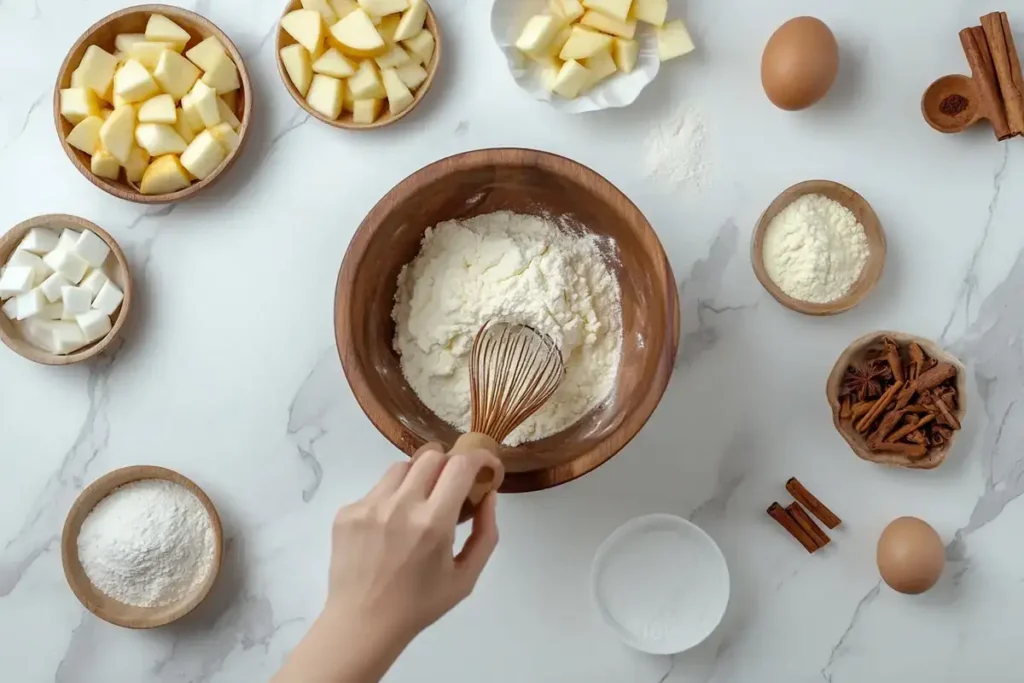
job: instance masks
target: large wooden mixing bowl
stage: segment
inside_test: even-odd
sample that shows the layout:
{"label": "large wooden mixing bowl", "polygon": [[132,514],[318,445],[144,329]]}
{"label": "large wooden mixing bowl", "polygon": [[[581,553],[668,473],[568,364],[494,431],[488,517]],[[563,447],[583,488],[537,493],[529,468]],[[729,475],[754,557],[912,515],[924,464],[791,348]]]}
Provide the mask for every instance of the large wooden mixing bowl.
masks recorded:
{"label": "large wooden mixing bowl", "polygon": [[593,470],[616,454],[638,433],[658,405],[672,373],[679,335],[679,312],[675,280],[657,235],[638,208],[606,179],[574,161],[539,151],[520,149],[488,149],[460,154],[431,164],[402,181],[375,206],[357,230],[343,261],[336,292],[335,317],[336,337],[343,368],[359,405],[382,434],[409,456],[428,440],[451,446],[459,433],[424,406],[404,379],[392,342],[396,329],[391,317],[400,269],[416,257],[426,229],[446,220],[463,219],[502,210],[532,214],[569,215],[592,232],[614,238],[618,252],[607,262],[620,281],[623,309],[623,346],[617,385],[607,400],[567,430],[538,441],[501,449],[506,471],[502,492],[532,491],[558,485]]}

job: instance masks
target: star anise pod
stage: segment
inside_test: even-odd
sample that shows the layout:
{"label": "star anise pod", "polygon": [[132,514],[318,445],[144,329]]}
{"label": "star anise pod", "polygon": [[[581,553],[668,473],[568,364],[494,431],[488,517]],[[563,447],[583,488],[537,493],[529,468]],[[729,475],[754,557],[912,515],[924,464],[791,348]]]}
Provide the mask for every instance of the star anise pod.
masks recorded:
{"label": "star anise pod", "polygon": [[880,396],[882,392],[882,382],[891,378],[891,369],[883,362],[878,362],[878,358],[870,361],[853,363],[848,369],[844,377],[840,395],[844,396],[848,395],[855,396],[858,401],[863,401]]}

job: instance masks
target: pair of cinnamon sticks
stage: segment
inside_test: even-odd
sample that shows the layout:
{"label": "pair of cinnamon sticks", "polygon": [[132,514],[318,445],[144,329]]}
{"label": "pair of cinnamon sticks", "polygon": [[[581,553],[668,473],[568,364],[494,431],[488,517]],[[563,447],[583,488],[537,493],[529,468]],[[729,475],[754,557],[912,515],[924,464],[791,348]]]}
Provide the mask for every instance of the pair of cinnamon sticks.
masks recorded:
{"label": "pair of cinnamon sticks", "polygon": [[1022,75],[1021,64],[1006,12],[994,12],[981,17],[981,25],[960,30],[959,37],[981,98],[983,115],[989,118],[997,138],[1001,141],[1024,133],[1024,79]]}
{"label": "pair of cinnamon sticks", "polygon": [[841,525],[841,519],[809,492],[794,476],[787,481],[786,488],[796,501],[785,508],[777,502],[773,502],[766,512],[774,519],[810,553],[814,553],[829,543],[831,539],[814,521],[807,513],[804,508],[831,530]]}

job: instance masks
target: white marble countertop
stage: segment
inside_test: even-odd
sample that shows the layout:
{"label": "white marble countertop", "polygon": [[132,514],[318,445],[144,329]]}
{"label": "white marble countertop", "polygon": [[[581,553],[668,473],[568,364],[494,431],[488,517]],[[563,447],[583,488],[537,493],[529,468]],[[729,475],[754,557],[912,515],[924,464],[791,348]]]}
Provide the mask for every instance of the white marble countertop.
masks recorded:
{"label": "white marble countertop", "polygon": [[[108,197],[80,177],[59,148],[50,112],[53,79],[66,50],[89,24],[120,6],[117,0],[0,0],[0,139],[0,229],[40,213],[67,212],[94,220],[122,241],[134,270],[139,294],[131,328],[120,351],[87,367],[41,368],[0,348],[0,657],[6,682],[258,681],[267,679],[304,631],[323,600],[330,521],[337,507],[360,496],[400,454],[379,435],[357,406],[342,375],[331,328],[335,278],[353,229],[378,199],[405,175],[445,155],[490,146],[530,146],[570,156],[604,174],[640,206],[660,234],[679,282],[684,327],[678,367],[660,407],[642,433],[609,464],[574,482],[545,492],[502,497],[498,510],[502,541],[474,596],[415,642],[393,669],[388,681],[601,682],[1018,681],[1019,617],[1023,609],[1024,456],[1016,439],[1024,436],[1024,247],[1021,142],[997,143],[987,129],[945,138],[925,126],[918,109],[923,88],[941,74],[967,71],[956,32],[990,9],[1008,9],[1024,41],[1024,1],[928,3],[858,2],[691,0],[680,10],[692,27],[700,52],[666,66],[657,82],[630,108],[577,117],[556,114],[518,91],[488,33],[488,1],[433,0],[448,42],[443,71],[423,106],[401,124],[372,134],[346,134],[305,118],[278,81],[272,44],[281,3],[198,0],[194,7],[228,32],[246,56],[256,94],[252,140],[228,178],[190,203],[149,209]],[[144,463],[171,466],[197,481],[216,500],[230,536],[225,571],[213,597],[190,619],[162,630],[135,633],[100,622],[84,610],[64,584],[58,540],[64,516],[81,487],[115,467]],[[825,379],[838,353],[857,335],[883,327],[918,333],[946,344],[970,366],[969,416],[952,459],[934,472],[894,471],[857,460],[834,430],[824,396]],[[724,624],[705,646],[675,658],[643,656],[625,649],[598,623],[587,601],[587,572],[597,544],[622,521],[655,510],[687,516],[719,542],[731,567],[733,598]],[[785,186],[819,176],[846,183],[871,200],[887,231],[889,254],[884,280],[863,306],[834,319],[813,319],[784,310],[759,287],[749,266],[748,239],[760,212]],[[841,43],[841,75],[828,99],[795,115],[774,109],[760,91],[759,58],[766,38],[784,19],[812,12],[830,24]],[[895,594],[877,579],[873,547],[884,524],[903,513],[931,521],[948,543],[948,570],[938,588],[916,599]],[[707,123],[708,184],[703,191],[677,191],[645,180],[642,149],[648,130],[681,106],[699,107]],[[795,474],[847,522],[827,551],[810,557],[763,513]]]}

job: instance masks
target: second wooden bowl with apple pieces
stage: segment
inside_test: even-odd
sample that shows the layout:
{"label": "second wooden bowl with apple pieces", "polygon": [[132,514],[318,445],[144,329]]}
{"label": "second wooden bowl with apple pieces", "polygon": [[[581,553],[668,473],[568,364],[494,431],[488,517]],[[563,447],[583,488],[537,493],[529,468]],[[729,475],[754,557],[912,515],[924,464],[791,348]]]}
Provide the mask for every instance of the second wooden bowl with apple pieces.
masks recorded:
{"label": "second wooden bowl with apple pieces", "polygon": [[[420,104],[432,84],[442,56],[442,39],[435,13],[425,0],[370,0],[358,3],[353,0],[291,0],[285,8],[278,30],[276,52],[278,71],[286,89],[298,105],[311,116],[333,127],[348,130],[368,130],[381,128],[402,119]],[[388,76],[381,76],[384,70],[396,70],[400,84],[393,84],[393,89],[408,89],[413,99],[397,113],[391,113],[386,89],[379,91],[379,97],[360,101],[364,113],[375,105],[380,113],[368,122],[359,122],[354,112],[356,105],[350,86],[352,76],[359,77],[360,69],[372,69],[383,87],[388,85]],[[344,30],[373,41],[375,35],[384,40],[387,51],[365,53],[342,44],[331,31],[343,18],[351,25]],[[405,16],[417,12],[423,12],[422,23],[417,14],[406,21],[412,28],[422,25],[422,32],[402,41],[393,39],[399,23]],[[301,44],[284,25],[289,14],[303,9],[320,14],[320,22],[307,12],[304,22],[289,27],[303,38]],[[365,12],[378,7],[381,12],[401,8],[378,18]],[[341,100],[338,117],[331,117],[331,107],[337,106],[339,93]],[[297,80],[306,86],[301,89],[295,85]],[[351,76],[344,76],[351,70],[356,72]],[[350,17],[358,12],[363,16]],[[377,105],[369,104],[376,98]]]}
{"label": "second wooden bowl with apple pieces", "polygon": [[[53,99],[54,123],[64,151],[80,173],[96,186],[115,197],[142,204],[164,204],[191,198],[220,179],[238,157],[247,138],[252,108],[250,79],[240,52],[227,35],[207,19],[193,12],[169,5],[151,4],[126,8],[105,17],[86,30],[70,50],[58,73]],[[117,180],[101,176],[92,171],[92,157],[68,143],[68,136],[75,126],[61,114],[61,91],[72,87],[72,80],[89,47],[94,45],[116,57],[131,39],[140,42],[152,15],[162,15],[189,34],[185,45],[175,44],[174,51],[184,54],[209,37],[215,37],[237,69],[239,88],[216,98],[226,104],[225,109],[217,104],[222,120],[230,114],[237,141],[233,150],[226,150],[225,156],[210,174],[200,180],[192,177],[189,186],[173,192],[147,194],[142,192],[138,183],[127,181],[125,169],[121,169]],[[101,115],[111,116],[109,108],[114,105],[112,93],[109,101],[102,101]],[[178,118],[182,117],[181,105],[175,100]],[[179,163],[177,169],[169,169],[179,174],[183,171]],[[119,58],[118,69],[123,64]],[[161,162],[165,168],[170,163]],[[156,157],[161,160],[168,155]]]}

